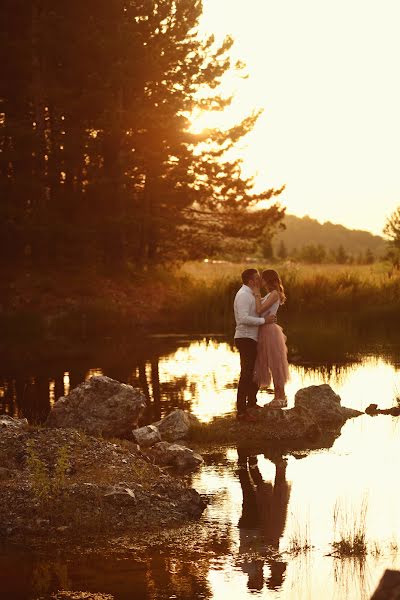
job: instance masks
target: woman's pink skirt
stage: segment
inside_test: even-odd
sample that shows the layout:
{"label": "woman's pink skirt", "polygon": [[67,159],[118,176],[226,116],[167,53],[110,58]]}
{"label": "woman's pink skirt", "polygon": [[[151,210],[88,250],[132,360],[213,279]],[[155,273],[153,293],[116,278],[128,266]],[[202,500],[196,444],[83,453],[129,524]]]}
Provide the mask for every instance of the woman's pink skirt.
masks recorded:
{"label": "woman's pink skirt", "polygon": [[287,354],[286,337],[281,327],[275,324],[260,325],[258,338],[257,355],[254,374],[254,379],[260,388],[270,387],[272,378],[275,388],[283,388],[285,384],[289,379],[289,372]]}

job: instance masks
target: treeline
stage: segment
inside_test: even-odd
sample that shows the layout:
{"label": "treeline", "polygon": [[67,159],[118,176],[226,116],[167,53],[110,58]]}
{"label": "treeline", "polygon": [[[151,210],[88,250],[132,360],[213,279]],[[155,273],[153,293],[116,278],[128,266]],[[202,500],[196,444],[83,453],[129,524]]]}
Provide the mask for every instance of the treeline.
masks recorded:
{"label": "treeline", "polygon": [[229,55],[232,39],[217,45],[213,38],[201,39],[197,31],[203,5],[200,0],[123,0],[94,1],[2,0],[0,7],[0,57],[2,68],[0,95],[0,261],[4,266],[80,266],[85,264],[114,269],[126,264],[137,268],[178,258],[203,256],[216,251],[225,237],[258,236],[267,224],[272,232],[284,214],[276,203],[256,216],[247,210],[260,200],[273,199],[281,190],[269,190],[253,196],[251,181],[242,177],[240,162],[224,158],[228,150],[253,127],[258,114],[251,115],[227,131],[208,130],[196,135],[191,133],[189,117],[193,110],[223,110],[232,99],[219,96],[218,85],[232,66]]}
{"label": "treeline", "polygon": [[300,262],[314,264],[331,263],[342,264],[353,264],[366,265],[374,263],[377,258],[369,248],[355,255],[350,253],[341,245],[334,249],[327,248],[321,244],[307,244],[298,248],[293,248],[290,252],[282,240],[278,247],[275,255],[271,254],[269,258],[276,258],[280,260],[291,260],[296,262]]}
{"label": "treeline", "polygon": [[[342,225],[326,222],[322,224],[308,216],[301,218],[286,213],[284,220],[285,230],[279,231],[273,239],[273,250],[277,255],[282,243],[289,254],[304,254],[306,259],[307,253],[316,254],[324,254],[332,259],[339,253],[339,249],[343,248],[348,257],[357,261],[361,261],[365,258],[367,253],[377,258],[381,258],[387,251],[387,244],[381,236],[375,235],[367,231],[350,229]],[[340,250],[339,260],[344,260],[343,254]],[[311,246],[310,252],[304,248]],[[322,261],[326,258],[322,255]]]}

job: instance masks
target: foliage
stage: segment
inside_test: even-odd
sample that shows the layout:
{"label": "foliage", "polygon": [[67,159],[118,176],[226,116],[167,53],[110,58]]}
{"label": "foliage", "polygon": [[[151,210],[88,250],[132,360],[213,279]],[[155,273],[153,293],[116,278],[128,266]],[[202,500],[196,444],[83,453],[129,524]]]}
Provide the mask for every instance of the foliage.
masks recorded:
{"label": "foliage", "polygon": [[253,195],[251,179],[242,177],[241,162],[227,159],[227,153],[254,126],[259,113],[252,114],[228,130],[209,130],[196,134],[190,131],[190,114],[196,110],[222,111],[232,100],[220,95],[219,86],[231,68],[230,51],[233,41],[228,37],[219,46],[212,37],[201,39],[197,31],[202,9],[202,0],[161,0],[155,4],[149,0],[65,2],[6,0],[0,6],[0,38],[2,73],[0,92],[0,170],[1,176],[0,255],[5,263],[29,268],[48,264],[58,266],[89,264],[110,270],[129,264],[139,267],[193,255],[218,245],[218,237],[238,237],[247,225],[248,237],[258,236],[262,225],[278,222],[284,212],[274,203],[260,221],[247,211],[261,200],[271,200],[282,191],[272,189]]}
{"label": "foliage", "polygon": [[400,206],[387,218],[384,228],[384,233],[389,239],[392,246],[400,251]]}
{"label": "foliage", "polygon": [[[279,312],[280,321],[287,315],[313,318],[319,315],[330,317],[334,315],[348,316],[352,323],[370,328],[375,324],[398,323],[400,311],[400,278],[398,274],[383,264],[367,266],[331,265],[313,265],[307,266],[286,263],[273,265],[282,278],[288,300]],[[233,330],[233,314],[232,307],[233,299],[240,284],[240,272],[252,265],[264,269],[266,264],[233,264],[191,263],[182,268],[175,287],[177,293],[174,299],[174,306],[169,308],[179,314],[180,324],[189,326],[194,330],[210,331]]]}
{"label": "foliage", "polygon": [[367,505],[366,500],[364,500],[357,514],[351,514],[342,507],[338,502],[335,504],[333,517],[334,523],[334,531],[337,538],[332,544],[335,553],[341,556],[366,556],[368,549],[366,538],[366,525]]}
{"label": "foliage", "polygon": [[277,252],[277,257],[281,260],[285,260],[288,256],[288,252],[283,240],[281,240]]}
{"label": "foliage", "polygon": [[47,466],[39,457],[34,447],[32,440],[30,440],[27,445],[27,465],[31,474],[32,482],[32,487],[34,494],[39,501],[47,500],[50,493],[51,482]]}
{"label": "foliage", "polygon": [[32,439],[27,444],[27,465],[31,475],[32,489],[35,496],[39,502],[43,504],[58,497],[65,485],[65,474],[70,465],[68,447],[64,446],[59,448],[55,464],[52,472],[43,460],[39,457]]}
{"label": "foliage", "polygon": [[356,230],[349,229],[342,225],[335,224],[328,222],[322,224],[308,216],[301,218],[288,214],[286,214],[282,222],[285,228],[280,230],[276,235],[274,239],[274,249],[276,254],[282,241],[286,247],[290,256],[293,256],[295,248],[300,249],[305,246],[311,244],[315,246],[324,246],[328,257],[330,251],[336,252],[339,246],[343,246],[347,253],[355,258],[360,256],[364,257],[368,250],[372,253],[375,259],[382,257],[386,250],[386,244],[382,237],[374,235],[366,231]]}
{"label": "foliage", "polygon": [[324,262],[326,255],[326,251],[324,247],[320,244],[316,245],[308,244],[299,249],[296,254],[296,259],[302,262],[308,262],[306,263],[316,264]]}

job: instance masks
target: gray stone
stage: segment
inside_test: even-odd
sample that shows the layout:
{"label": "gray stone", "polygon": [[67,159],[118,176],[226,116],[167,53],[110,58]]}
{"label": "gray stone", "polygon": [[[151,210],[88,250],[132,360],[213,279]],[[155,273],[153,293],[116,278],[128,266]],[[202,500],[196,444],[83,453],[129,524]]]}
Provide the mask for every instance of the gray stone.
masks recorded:
{"label": "gray stone", "polygon": [[159,431],[156,425],[150,425],[133,430],[132,433],[134,439],[137,444],[142,447],[148,447],[152,446],[156,443],[161,441],[161,436]]}
{"label": "gray stone", "polygon": [[139,389],[135,389],[131,385],[124,384],[105,376],[95,376],[77,386],[70,392],[68,396],[62,397],[55,403],[46,421],[46,425],[50,427],[78,429],[92,435],[101,435],[105,437],[130,437],[132,430],[137,424],[146,407],[146,399]]}
{"label": "gray stone", "polygon": [[311,414],[316,423],[323,429],[328,431],[332,428],[340,427],[347,419],[361,415],[363,412],[341,406],[341,401],[340,396],[336,394],[328,384],[323,385],[311,386],[298,390],[295,396],[295,408],[307,409]]}
{"label": "gray stone", "polygon": [[203,462],[203,458],[192,450],[191,449],[178,444],[173,443],[171,444],[165,441],[161,441],[153,446],[150,452],[156,463],[162,466],[172,466],[176,468],[180,471],[184,471],[193,470],[200,466]]}
{"label": "gray stone", "polygon": [[171,442],[182,439],[188,436],[191,428],[197,420],[194,416],[178,408],[170,413],[160,421],[154,424],[158,427],[162,439]]}
{"label": "gray stone", "polygon": [[136,497],[133,491],[128,487],[121,486],[119,485],[115,485],[110,488],[104,495],[104,497],[119,497],[119,499],[125,497],[130,500],[134,502],[136,502]]}
{"label": "gray stone", "polygon": [[386,570],[380,581],[376,590],[370,600],[400,600],[400,571],[390,570]]}
{"label": "gray stone", "polygon": [[22,429],[29,424],[26,418],[19,419],[10,417],[11,416],[5,415],[0,415],[0,430],[3,429],[7,429],[11,430]]}

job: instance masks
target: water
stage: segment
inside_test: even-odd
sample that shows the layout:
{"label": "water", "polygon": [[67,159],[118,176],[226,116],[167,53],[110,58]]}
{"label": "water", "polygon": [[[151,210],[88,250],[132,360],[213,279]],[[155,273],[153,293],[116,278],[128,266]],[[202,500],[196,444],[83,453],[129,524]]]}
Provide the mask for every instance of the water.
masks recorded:
{"label": "water", "polygon": [[[385,568],[400,568],[400,510],[399,495],[400,419],[384,415],[375,417],[364,415],[347,422],[331,448],[281,455],[267,446],[263,454],[253,455],[248,448],[225,447],[212,449],[202,469],[191,477],[191,483],[200,492],[209,495],[211,501],[199,523],[182,532],[183,543],[139,553],[122,550],[118,558],[100,552],[87,556],[33,556],[21,550],[0,552],[0,573],[7,574],[1,588],[9,599],[44,597],[56,589],[80,590],[103,593],[118,599],[215,598],[249,598],[254,596],[284,599],[360,600],[369,598]],[[142,387],[149,399],[148,421],[177,407],[190,410],[203,421],[234,411],[236,382],[239,366],[238,355],[223,337],[156,336],[137,347],[107,345],[79,359],[35,362],[34,354],[22,365],[12,361],[4,364],[0,377],[0,406],[3,412],[26,417],[33,422],[43,421],[55,398],[86,377],[103,373]],[[291,348],[291,381],[287,389],[290,407],[298,387],[327,382],[342,396],[342,404],[362,410],[374,402],[383,408],[393,406],[400,389],[399,350],[381,342],[359,345],[359,352],[339,353],[336,361],[331,359],[332,348],[320,348],[320,363],[297,348]],[[332,543],[357,525],[365,529],[368,553],[364,560],[332,556]],[[291,551],[293,545],[307,542],[312,548],[296,554]],[[270,398],[265,392],[259,395],[259,404],[267,402]],[[273,519],[267,510],[272,506]]]}

